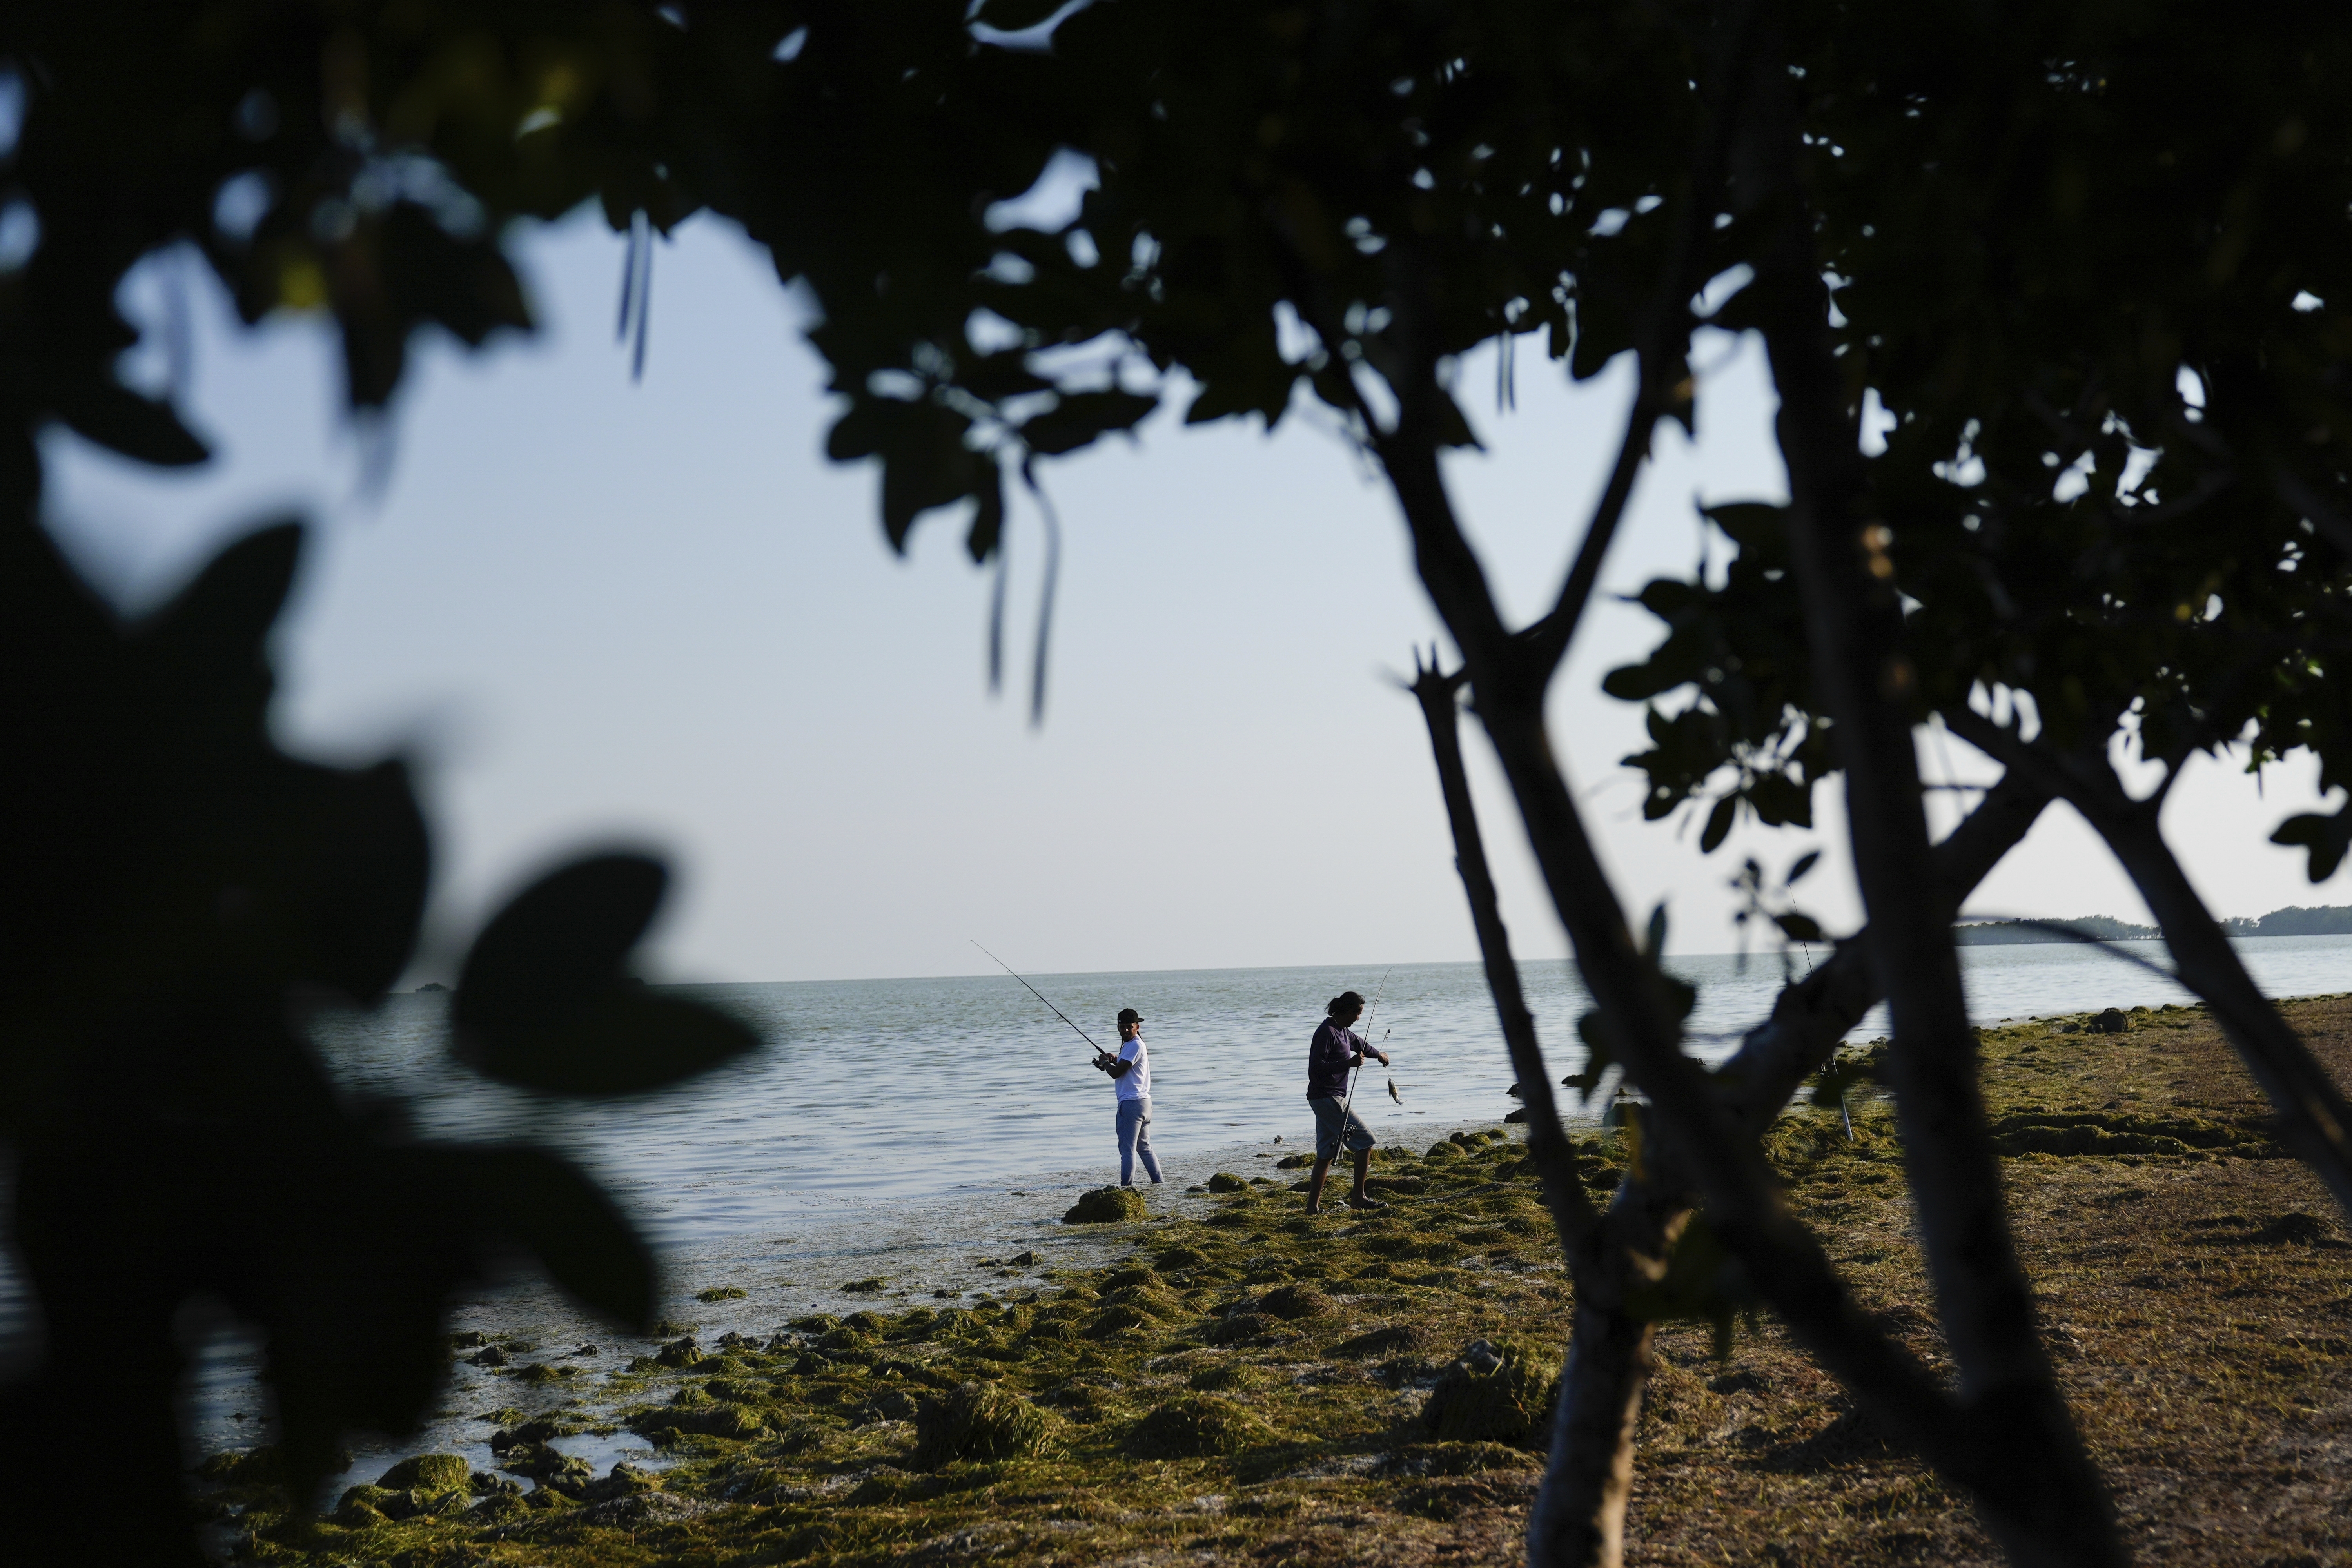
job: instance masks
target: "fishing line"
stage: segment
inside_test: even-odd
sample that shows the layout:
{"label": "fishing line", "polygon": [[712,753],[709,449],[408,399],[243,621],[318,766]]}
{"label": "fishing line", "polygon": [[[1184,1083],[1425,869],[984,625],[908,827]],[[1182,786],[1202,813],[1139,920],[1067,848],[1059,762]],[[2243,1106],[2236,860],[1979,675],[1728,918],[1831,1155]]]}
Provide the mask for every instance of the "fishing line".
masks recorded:
{"label": "fishing line", "polygon": [[1057,1016],[1097,1050],[1099,1054],[1108,1054],[1066,1014],[1015,971],[972,938],[971,943],[1003,968]]}
{"label": "fishing line", "polygon": [[[1333,1155],[1336,1162],[1339,1153],[1347,1152],[1347,1138],[1354,1089],[1360,1075],[1363,1058],[1360,1052],[1349,1079],[1349,1091],[1344,1100],[1339,1136],[1339,1150]],[[1385,971],[1378,985],[1371,1005],[1365,1016],[1367,1034],[1365,1037],[1366,1047],[1370,1047],[1369,1032],[1381,997],[1384,993],[1385,982],[1394,971],[1392,964]]]}

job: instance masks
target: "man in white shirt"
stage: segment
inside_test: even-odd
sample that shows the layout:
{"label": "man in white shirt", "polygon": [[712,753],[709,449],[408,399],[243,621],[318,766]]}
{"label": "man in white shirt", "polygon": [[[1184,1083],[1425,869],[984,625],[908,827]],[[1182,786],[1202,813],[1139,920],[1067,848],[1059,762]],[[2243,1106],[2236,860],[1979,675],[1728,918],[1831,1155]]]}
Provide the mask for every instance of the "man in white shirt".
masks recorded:
{"label": "man in white shirt", "polygon": [[1132,1186],[1133,1164],[1139,1156],[1152,1184],[1160,1184],[1162,1178],[1149,1140],[1148,1128],[1150,1119],[1149,1056],[1140,1030],[1141,1016],[1132,1007],[1121,1009],[1117,1017],[1121,1044],[1116,1054],[1098,1052],[1094,1064],[1115,1080],[1117,1099],[1117,1133],[1120,1157],[1122,1185]]}

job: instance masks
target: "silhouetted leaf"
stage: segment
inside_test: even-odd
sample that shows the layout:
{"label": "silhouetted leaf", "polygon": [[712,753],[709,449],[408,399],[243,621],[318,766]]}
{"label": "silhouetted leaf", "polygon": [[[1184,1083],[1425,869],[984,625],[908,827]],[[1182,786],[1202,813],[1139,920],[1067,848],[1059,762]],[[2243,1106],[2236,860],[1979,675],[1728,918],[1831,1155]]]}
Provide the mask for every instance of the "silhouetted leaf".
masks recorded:
{"label": "silhouetted leaf", "polygon": [[1822,851],[1815,849],[1808,852],[1799,858],[1791,866],[1785,879],[1785,885],[1791,888],[1813,869],[1820,859]]}
{"label": "silhouetted leaf", "polygon": [[490,1152],[481,1157],[478,1184],[513,1239],[531,1250],[559,1285],[587,1306],[622,1325],[644,1333],[650,1323],[656,1302],[656,1272],[650,1250],[599,1186],[572,1164],[541,1150],[523,1148]]}
{"label": "silhouetted leaf", "polygon": [[549,1058],[559,1036],[618,989],[623,963],[647,927],[666,890],[667,875],[661,864],[641,855],[609,854],[575,862],[541,879],[509,902],[478,936],[461,973],[451,1013],[459,1049],[487,1073],[514,1081],[558,1088],[564,1071]]}
{"label": "silhouetted leaf", "polygon": [[987,0],[979,12],[978,20],[992,27],[1007,32],[1019,32],[1040,25],[1053,16],[1067,0]]}
{"label": "silhouetted leaf", "polygon": [[473,1058],[481,1069],[505,1081],[552,1092],[583,1096],[626,1095],[665,1088],[718,1066],[756,1047],[759,1036],[739,1021],[698,1003],[647,994],[641,988],[616,984],[587,1003],[548,1021],[497,1036]]}
{"label": "silhouetted leaf", "polygon": [[180,686],[209,685],[225,678],[244,678],[265,672],[260,662],[269,633],[284,605],[296,573],[305,533],[299,522],[288,521],[264,526],[222,550],[179,595],[140,626],[138,638],[155,651],[162,678]]}
{"label": "silhouetted leaf", "polygon": [[1157,407],[1158,398],[1111,389],[1064,395],[1055,408],[1033,417],[1020,427],[1020,436],[1034,453],[1057,456],[1087,446],[1107,431],[1129,429]]}
{"label": "silhouetted leaf", "polygon": [[1718,800],[1710,811],[1703,829],[1699,844],[1702,852],[1711,852],[1724,841],[1735,822],[1739,798],[1736,795],[1727,795]]}
{"label": "silhouetted leaf", "polygon": [[1821,942],[1826,940],[1822,930],[1812,918],[1801,912],[1790,911],[1772,917],[1776,925],[1790,940],[1801,942]]}
{"label": "silhouetted leaf", "polygon": [[183,423],[169,403],[146,397],[111,380],[73,380],[58,395],[57,414],[77,433],[103,447],[140,461],[164,467],[190,467],[208,461],[210,451]]}
{"label": "silhouetted leaf", "polygon": [[2285,820],[2271,836],[2271,843],[2304,847],[2307,850],[2306,876],[2311,882],[2318,884],[2333,875],[2352,847],[2352,805],[2332,815],[2299,814]]}

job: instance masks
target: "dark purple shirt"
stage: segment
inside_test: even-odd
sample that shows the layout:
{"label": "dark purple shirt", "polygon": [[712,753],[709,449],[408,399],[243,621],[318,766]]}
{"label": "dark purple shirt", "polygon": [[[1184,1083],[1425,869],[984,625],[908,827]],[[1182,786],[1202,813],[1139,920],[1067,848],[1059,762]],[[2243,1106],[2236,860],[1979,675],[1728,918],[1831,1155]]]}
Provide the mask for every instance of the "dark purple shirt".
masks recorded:
{"label": "dark purple shirt", "polygon": [[1327,1017],[1317,1028],[1309,1047],[1307,1099],[1326,1098],[1343,1098],[1348,1092],[1347,1077],[1357,1054],[1370,1054],[1371,1047],[1350,1029],[1344,1028]]}

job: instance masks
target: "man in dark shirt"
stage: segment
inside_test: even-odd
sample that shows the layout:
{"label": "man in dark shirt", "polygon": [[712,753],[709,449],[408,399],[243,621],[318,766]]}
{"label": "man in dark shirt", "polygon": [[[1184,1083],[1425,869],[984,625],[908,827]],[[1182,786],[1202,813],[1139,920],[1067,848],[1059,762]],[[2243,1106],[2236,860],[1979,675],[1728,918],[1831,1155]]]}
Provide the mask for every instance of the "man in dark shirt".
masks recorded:
{"label": "man in dark shirt", "polygon": [[1348,1107],[1349,1074],[1370,1057],[1387,1066],[1389,1058],[1353,1032],[1350,1026],[1364,1013],[1364,998],[1351,990],[1333,999],[1327,1006],[1327,1017],[1316,1029],[1309,1048],[1307,1099],[1317,1122],[1317,1157],[1311,1173],[1307,1211],[1319,1214],[1323,1188],[1329,1166],[1343,1143],[1354,1152],[1354,1184],[1349,1205],[1359,1209],[1381,1208],[1364,1191],[1373,1138]]}

